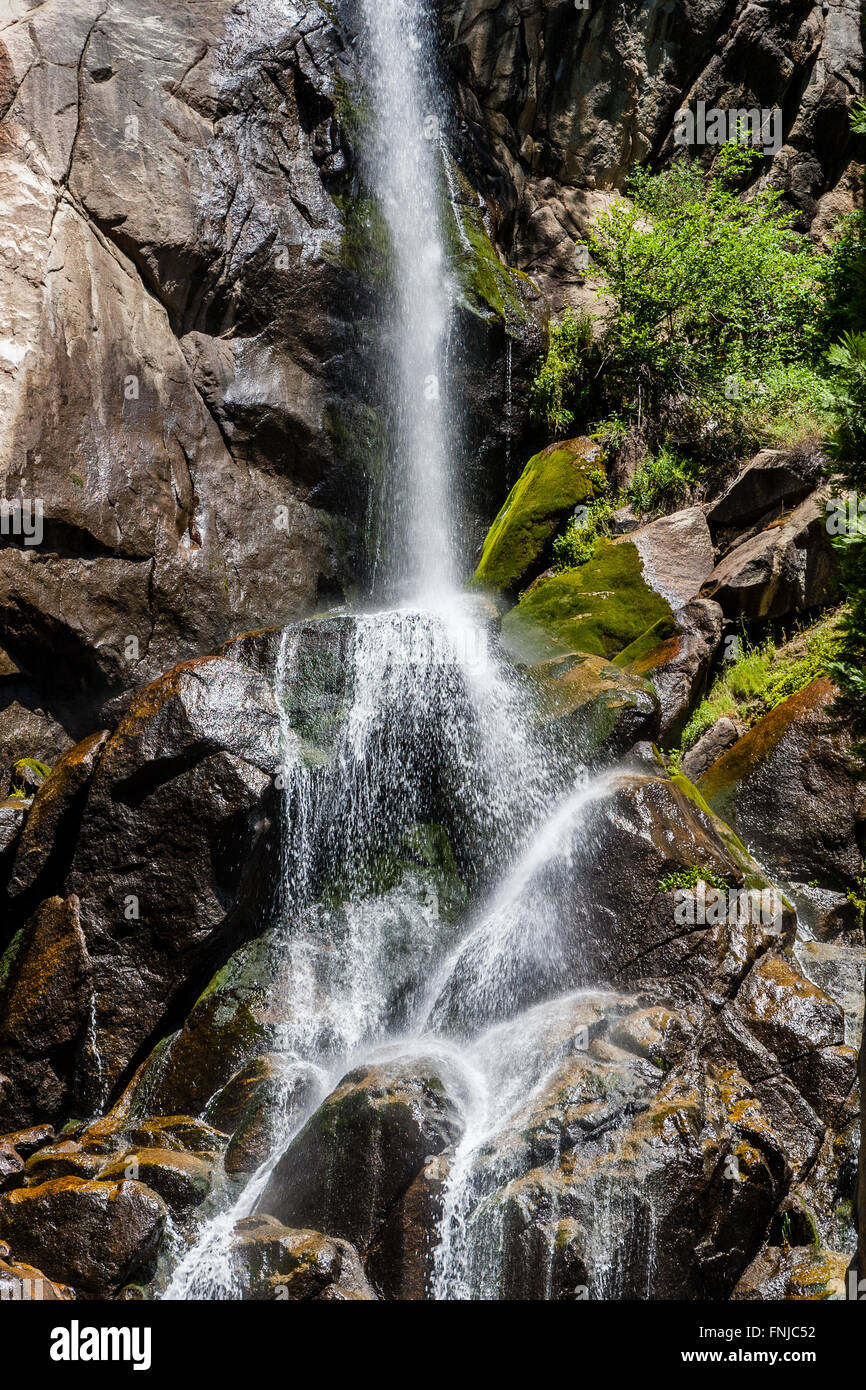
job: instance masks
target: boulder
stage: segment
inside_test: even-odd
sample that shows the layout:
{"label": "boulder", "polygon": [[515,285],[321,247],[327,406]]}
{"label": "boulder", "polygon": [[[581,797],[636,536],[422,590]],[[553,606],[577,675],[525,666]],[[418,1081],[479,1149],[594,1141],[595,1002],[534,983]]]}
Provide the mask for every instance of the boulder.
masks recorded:
{"label": "boulder", "polygon": [[815,493],[788,515],[782,517],[729,551],[714,569],[703,588],[704,596],[717,600],[728,618],[741,618],[747,621],[778,619],[827,604],[835,594],[837,582],[837,567],[826,525],[825,504],[828,494],[825,488]]}
{"label": "boulder", "polygon": [[638,550],[628,539],[619,542],[601,540],[591,560],[579,567],[543,574],[521,595],[519,603],[505,616],[502,626],[502,645],[505,653],[515,661],[530,665],[570,652],[581,652],[611,659],[656,623],[671,618],[671,607],[647,582]]}
{"label": "boulder", "polygon": [[703,510],[695,506],[652,521],[629,533],[620,543],[635,547],[641,560],[645,582],[674,609],[679,609],[695,598],[713,571],[714,555],[712,541]]}
{"label": "boulder", "polygon": [[0,1131],[29,1125],[39,1120],[57,1121],[65,1112],[71,1095],[75,1048],[86,1031],[91,1001],[91,965],[81,924],[78,898],[73,896],[45,900],[14,939],[0,962],[0,1070],[8,1073],[10,1079],[0,1087]]}
{"label": "boulder", "polygon": [[708,600],[696,599],[674,612],[672,619],[660,621],[616,657],[614,664],[651,683],[658,694],[661,710],[659,737],[664,741],[674,740],[682,730],[692,709],[704,692],[710,668],[721,641],[722,631],[722,612],[718,605]]}
{"label": "boulder", "polygon": [[652,687],[648,682],[598,657],[573,654],[530,667],[528,674],[537,692],[538,719],[559,745],[573,749],[587,762],[612,762],[622,757],[638,742],[656,740],[659,732],[659,703]]}
{"label": "boulder", "polygon": [[42,709],[28,707],[17,700],[12,700],[0,713],[0,799],[7,796],[12,788],[12,766],[23,758],[29,758],[50,766],[55,764],[63,752],[72,746],[72,738],[58,722]]}
{"label": "boulder", "polygon": [[[685,981],[719,1003],[735,990],[763,948],[788,934],[793,926],[793,912],[770,886],[754,861],[686,779],[619,772],[567,803],[538,837],[506,887],[454,948],[440,976],[440,991],[428,1019],[436,1026],[465,1033],[546,997],[604,980],[619,985],[646,978]],[[725,888],[676,887],[696,883],[698,870]],[[739,898],[749,890],[759,894],[755,901]],[[535,923],[531,934],[524,929],[527,919]]]}
{"label": "boulder", "polygon": [[93,1298],[110,1297],[137,1272],[149,1269],[166,1221],[167,1210],[162,1200],[141,1183],[88,1181],[67,1177],[33,1187],[25,1187],[0,1197],[0,1238],[7,1240],[19,1258],[36,1263],[51,1279],[70,1284]]}
{"label": "boulder", "polygon": [[235,1227],[231,1248],[234,1276],[243,1300],[318,1301],[375,1301],[376,1295],[365,1276],[356,1250],[346,1241],[325,1236],[313,1230],[289,1229],[267,1215],[244,1218]]}
{"label": "boulder", "polygon": [[714,528],[744,528],[756,522],[767,524],[783,512],[803,501],[814,489],[816,469],[805,467],[798,455],[779,450],[765,449],[754,457],[738,475],[719,500],[707,510],[707,522]]}
{"label": "boulder", "polygon": [[90,736],[64,753],[37,793],[17,849],[8,891],[13,897],[33,887],[46,868],[55,849],[62,846],[62,838],[68,827],[73,829],[101,752],[109,736],[108,731],[100,731]]}
{"label": "boulder", "polygon": [[734,745],[745,731],[745,726],[726,715],[719,719],[683,754],[680,764],[683,774],[694,783],[699,781],[713,764]]}
{"label": "boulder", "polygon": [[300,1120],[321,1094],[321,1073],[314,1067],[274,1057],[258,1059],[258,1079],[250,1088],[244,1112],[234,1130],[224,1156],[224,1170],[231,1177],[250,1176],[273,1154],[280,1140],[295,1130]]}
{"label": "boulder", "polygon": [[710,767],[699,783],[701,793],[753,852],[793,881],[817,880],[824,886],[845,891],[853,890],[863,870],[862,844],[866,811],[866,790],[857,778],[846,733],[829,718],[829,708],[837,692],[827,679],[822,677],[769,712]]}
{"label": "boulder", "polygon": [[21,832],[32,804],[32,800],[16,797],[0,802],[0,868],[11,865]]}
{"label": "boulder", "polygon": [[393,1207],[430,1159],[457,1141],[462,1127],[453,1079],[439,1058],[396,1059],[350,1072],[316,1111],[279,1161],[260,1201],[260,1209],[291,1225],[310,1226],[351,1241],[364,1254]]}
{"label": "boulder", "polygon": [[105,744],[88,793],[67,882],[80,895],[82,927],[90,946],[93,967],[94,1013],[92,1035],[79,1063],[82,1093],[100,1102],[157,1026],[176,993],[219,939],[233,905],[244,898],[245,874],[253,875],[254,850],[269,828],[268,807],[279,762],[279,716],[269,682],[241,664],[220,656],[183,664],[135,697],[116,731]]}
{"label": "boulder", "polygon": [[850,1263],[850,1255],[810,1245],[790,1247],[764,1247],[743,1274],[730,1296],[734,1301],[805,1301],[844,1300],[847,1296],[847,1270]]}
{"label": "boulder", "polygon": [[0,1258],[0,1301],[71,1301],[75,1296],[74,1291],[67,1286],[51,1281],[41,1270],[8,1258]]}
{"label": "boulder", "polygon": [[493,523],[485,540],[475,577],[477,583],[495,590],[515,591],[537,576],[551,558],[553,538],[562,530],[578,506],[590,503],[604,490],[603,450],[589,438],[578,438],[551,445],[530,460]]}
{"label": "boulder", "polygon": [[210,1190],[213,1174],[213,1160],[198,1155],[159,1148],[132,1149],[104,1165],[99,1174],[101,1182],[120,1182],[131,1180],[142,1183],[161,1198],[174,1216],[182,1216],[203,1203]]}
{"label": "boulder", "polygon": [[7,1191],[22,1184],[24,1180],[24,1160],[11,1144],[6,1141],[0,1140],[0,1193]]}

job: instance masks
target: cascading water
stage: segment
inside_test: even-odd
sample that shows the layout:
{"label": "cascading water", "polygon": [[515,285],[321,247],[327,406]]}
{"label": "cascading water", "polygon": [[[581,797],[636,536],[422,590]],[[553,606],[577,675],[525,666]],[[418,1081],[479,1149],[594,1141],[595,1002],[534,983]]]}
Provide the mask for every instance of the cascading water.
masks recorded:
{"label": "cascading water", "polygon": [[[500,1297],[496,1231],[474,1214],[490,1186],[484,1151],[511,1111],[526,1101],[571,1043],[550,1044],[551,1025],[573,1001],[519,1012],[557,992],[562,983],[557,957],[556,906],[546,874],[552,863],[567,867],[585,804],[606,788],[577,783],[579,750],[547,757],[514,674],[499,662],[477,607],[457,591],[451,508],[454,494],[447,356],[454,306],[440,218],[447,191],[431,14],[423,0],[362,0],[373,130],[366,153],[368,178],[378,196],[391,242],[393,283],[386,325],[392,360],[393,452],[382,496],[377,569],[398,608],[333,620],[345,637],[339,725],[326,758],[311,755],[296,705],[304,676],[304,625],[285,633],[275,676],[283,729],[284,832],[280,915],[271,944],[273,1009],[280,1019],[279,1051],[306,1077],[300,1104],[286,1107],[271,1155],[241,1193],[215,1213],[173,1272],[166,1298],[238,1297],[231,1247],[233,1226],[254,1211],[276,1162],[311,1111],[348,1070],[394,1040],[408,1053],[434,1036],[465,1076],[465,1132],[446,1183],[431,1297]],[[460,855],[460,874],[474,911],[433,884],[390,883],[383,866],[433,828],[445,829]]]}

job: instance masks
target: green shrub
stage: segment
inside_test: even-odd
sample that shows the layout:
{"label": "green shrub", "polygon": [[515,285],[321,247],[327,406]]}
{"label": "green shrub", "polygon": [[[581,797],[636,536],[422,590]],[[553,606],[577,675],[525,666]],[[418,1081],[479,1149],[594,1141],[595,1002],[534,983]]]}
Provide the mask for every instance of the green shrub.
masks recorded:
{"label": "green shrub", "polygon": [[735,661],[726,666],[706,696],[695,709],[682,734],[681,749],[689,749],[720,717],[737,717],[749,724],[807,686],[820,676],[829,674],[840,649],[846,616],[834,614],[779,647],[771,638],[759,646],[743,646]]}
{"label": "green shrub", "polygon": [[835,418],[835,425],[829,437],[829,447],[833,457],[843,464],[848,481],[855,487],[866,487],[866,332],[845,333],[840,341],[829,349],[827,359],[834,371],[834,377],[830,388],[829,403]]}
{"label": "green shrub", "polygon": [[598,540],[609,532],[614,510],[613,504],[609,498],[603,497],[588,506],[581,508],[580,518],[571,522],[565,532],[553,542],[554,570],[560,571],[586,564],[593,557]]}
{"label": "green shrub", "polygon": [[659,891],[664,892],[695,889],[701,881],[708,887],[718,889],[725,889],[729,886],[727,880],[712,870],[700,865],[693,865],[689,869],[673,872],[660,879],[658,885]]}
{"label": "green shrub", "polygon": [[560,322],[551,329],[548,350],[530,389],[529,399],[530,415],[533,423],[547,428],[555,436],[565,435],[574,424],[576,410],[585,404],[588,391],[590,357],[593,346],[592,320],[586,315],[576,315],[567,308]]}
{"label": "green shrub", "polygon": [[651,516],[677,507],[689,494],[692,484],[688,465],[664,447],[659,453],[647,457],[637,470],[628,489],[628,494],[636,512],[642,516]]}
{"label": "green shrub", "polygon": [[705,180],[696,165],[678,163],[656,174],[638,169],[629,180],[630,203],[620,202],[600,217],[590,243],[613,303],[601,335],[602,376],[618,414],[671,434],[671,418],[682,413],[697,449],[722,447],[725,428],[743,425],[743,408],[737,397],[741,382],[764,381],[770,371],[789,364],[817,362],[822,348],[821,327],[826,290],[822,276],[822,253],[792,229],[792,216],[783,209],[780,191],[766,189],[744,200],[734,189],[759,155],[730,144],[719,153],[713,173]]}

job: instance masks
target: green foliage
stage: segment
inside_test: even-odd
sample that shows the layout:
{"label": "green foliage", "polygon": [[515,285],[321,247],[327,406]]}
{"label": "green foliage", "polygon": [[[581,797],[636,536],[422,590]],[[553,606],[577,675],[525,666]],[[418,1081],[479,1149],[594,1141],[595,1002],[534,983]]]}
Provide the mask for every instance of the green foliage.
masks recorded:
{"label": "green foliage", "polygon": [[694,889],[702,882],[708,887],[718,889],[725,889],[729,886],[727,880],[713,871],[701,865],[694,865],[687,869],[670,873],[659,880],[658,887],[660,892],[669,892],[677,890],[687,890]]}
{"label": "green foliage", "polygon": [[[861,490],[866,486],[866,343],[866,226],[862,215],[852,234],[856,239],[847,261],[849,288],[854,305],[849,330],[827,355],[836,374],[830,402],[835,416],[835,427],[830,441],[837,465],[850,485]],[[835,710],[853,730],[859,752],[866,760],[866,535],[861,524],[854,533],[837,538],[836,547],[841,564],[842,585],[850,604],[841,626],[842,640],[837,659],[830,664],[829,672],[842,691]],[[866,103],[858,101],[852,114],[852,130],[860,135],[866,133]],[[842,273],[839,299],[845,299],[846,276]]]}
{"label": "green foliage", "polygon": [[829,446],[834,458],[844,465],[847,479],[856,487],[866,487],[866,332],[848,333],[827,352],[827,359],[835,373],[830,394],[830,404],[836,423],[829,440]]}
{"label": "green foliage", "polygon": [[657,454],[648,456],[638,468],[627,491],[636,511],[640,516],[652,516],[676,508],[689,494],[692,484],[688,465],[667,448],[662,448]]}
{"label": "green foliage", "polygon": [[685,412],[688,432],[710,445],[743,420],[742,383],[763,382],[769,372],[794,363],[812,362],[820,356],[824,290],[821,253],[792,229],[792,216],[783,209],[779,190],[766,190],[744,200],[734,189],[756,158],[755,152],[728,145],[721,151],[712,174],[706,181],[697,166],[680,162],[659,173],[637,170],[629,182],[630,203],[620,202],[600,218],[590,244],[613,302],[601,337],[602,378],[615,395],[617,413],[650,428],[670,427],[670,415]]}
{"label": "green foliage", "polygon": [[574,424],[575,413],[585,402],[587,397],[593,341],[592,321],[588,316],[575,314],[567,308],[560,322],[551,329],[548,351],[531,386],[529,397],[530,415],[534,424],[543,426],[559,437],[566,434]]}
{"label": "green foliage", "polygon": [[810,684],[819,677],[830,673],[841,645],[845,616],[832,615],[780,646],[770,639],[758,646],[743,645],[736,660],[727,665],[706,696],[696,708],[682,734],[682,749],[689,749],[720,717],[736,717],[749,724]]}
{"label": "green foliage", "polygon": [[579,510],[579,516],[571,522],[565,532],[555,540],[553,545],[554,569],[560,571],[582,565],[593,558],[598,540],[609,532],[614,510],[613,504],[608,497],[602,497],[595,502]]}
{"label": "green foliage", "polygon": [[822,268],[822,275],[826,298],[824,313],[824,332],[828,341],[836,338],[846,331],[856,331],[866,323],[866,214],[861,208],[840,219],[833,229]]}
{"label": "green foliage", "polygon": [[18,798],[26,797],[25,775],[29,773],[43,782],[49,775],[52,770],[48,765],[34,758],[25,757],[18,760],[11,765],[11,797]]}

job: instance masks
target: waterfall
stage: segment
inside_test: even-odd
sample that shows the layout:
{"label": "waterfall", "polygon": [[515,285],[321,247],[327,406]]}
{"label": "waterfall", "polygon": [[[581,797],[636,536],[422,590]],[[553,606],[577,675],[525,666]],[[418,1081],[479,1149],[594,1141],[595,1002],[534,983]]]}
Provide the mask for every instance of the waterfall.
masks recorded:
{"label": "waterfall", "polygon": [[454,584],[452,507],[454,479],[448,474],[452,435],[447,383],[447,347],[454,300],[446,265],[442,227],[441,104],[434,60],[433,7],[414,0],[362,0],[368,52],[369,99],[374,125],[366,153],[368,177],[381,205],[391,250],[391,290],[388,331],[393,347],[394,376],[391,395],[395,429],[380,502],[391,592],[409,592],[427,604],[450,591]]}
{"label": "waterfall", "polygon": [[[482,1214],[491,1179],[485,1148],[514,1110],[528,1100],[573,1042],[567,1026],[575,1000],[537,1004],[561,993],[569,973],[557,956],[557,903],[548,874],[568,871],[585,806],[608,788],[605,780],[587,786],[578,748],[545,749],[516,673],[499,660],[483,605],[460,593],[451,517],[456,481],[450,471],[455,424],[449,407],[448,354],[454,304],[439,214],[448,185],[441,152],[442,102],[436,78],[431,8],[424,0],[361,0],[371,128],[366,153],[367,175],[381,205],[392,252],[385,326],[391,361],[392,451],[382,496],[378,561],[393,608],[318,621],[317,632],[348,634],[341,656],[341,719],[326,754],[311,755],[296,706],[304,679],[304,624],[284,633],[274,679],[282,716],[282,878],[279,920],[271,940],[273,1009],[281,1020],[280,1051],[312,1072],[307,1104],[282,1127],[275,1149],[241,1193],[220,1200],[169,1279],[165,1298],[239,1297],[231,1246],[235,1222],[254,1212],[278,1160],[311,1111],[349,1070],[389,1048],[445,1050],[464,1075],[464,1133],[446,1179],[432,1298],[502,1297],[497,1260],[500,1238]],[[415,893],[382,881],[382,866],[429,826],[442,826],[461,853],[461,874],[472,909],[453,910],[435,890]]]}

